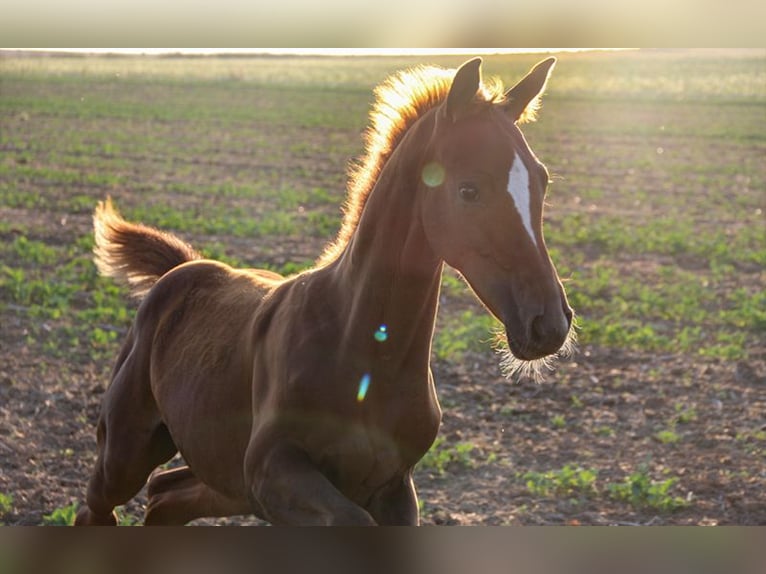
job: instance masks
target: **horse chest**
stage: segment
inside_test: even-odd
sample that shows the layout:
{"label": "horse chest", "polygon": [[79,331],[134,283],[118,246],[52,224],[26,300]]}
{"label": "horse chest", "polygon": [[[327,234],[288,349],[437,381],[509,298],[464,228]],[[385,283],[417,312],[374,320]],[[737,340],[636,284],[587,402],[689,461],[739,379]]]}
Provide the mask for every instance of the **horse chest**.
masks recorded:
{"label": "horse chest", "polygon": [[343,490],[352,494],[357,491],[374,490],[381,485],[387,482],[394,476],[402,473],[406,470],[406,466],[395,444],[378,433],[367,432],[363,429],[359,429],[355,434],[346,436],[333,445],[325,454],[322,464],[330,478]]}
{"label": "horse chest", "polygon": [[322,465],[335,483],[350,497],[361,501],[383,486],[406,475],[429,448],[437,433],[440,420],[440,413],[437,405],[428,398],[406,402],[401,399],[394,404],[371,403],[365,415],[346,427],[324,452]]}

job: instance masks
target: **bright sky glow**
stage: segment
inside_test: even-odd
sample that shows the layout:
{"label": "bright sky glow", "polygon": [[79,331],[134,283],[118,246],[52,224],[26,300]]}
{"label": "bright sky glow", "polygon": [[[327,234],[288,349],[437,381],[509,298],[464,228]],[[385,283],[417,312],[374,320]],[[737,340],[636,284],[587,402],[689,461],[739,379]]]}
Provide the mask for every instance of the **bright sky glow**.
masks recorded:
{"label": "bright sky glow", "polygon": [[[28,49],[23,50],[36,50],[52,52],[72,52],[102,54],[109,53],[114,54],[157,55],[178,53],[192,55],[239,54],[307,55],[336,56],[402,56],[461,55],[465,54],[480,55],[526,53],[571,52],[592,50],[589,48],[60,48]],[[604,48],[594,48],[599,51]]]}

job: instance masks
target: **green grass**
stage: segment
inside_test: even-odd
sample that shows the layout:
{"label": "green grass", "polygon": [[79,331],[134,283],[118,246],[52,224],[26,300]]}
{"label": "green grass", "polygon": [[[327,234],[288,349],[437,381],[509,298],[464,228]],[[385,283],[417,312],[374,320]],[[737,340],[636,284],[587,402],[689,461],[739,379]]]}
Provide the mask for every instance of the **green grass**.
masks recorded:
{"label": "green grass", "polygon": [[655,436],[660,443],[665,444],[673,444],[679,442],[682,438],[673,430],[669,429],[665,429],[657,432]]}
{"label": "green grass", "polygon": [[9,311],[30,319],[26,336],[26,344],[39,348],[47,355],[68,357],[80,353],[95,357],[111,355],[120,334],[126,331],[132,316],[132,311],[124,290],[99,277],[91,260],[92,239],[88,235],[70,245],[49,245],[40,241],[31,241],[22,236],[0,250],[4,258],[14,265],[0,264],[0,305],[10,306]]}
{"label": "green grass", "polygon": [[479,313],[469,310],[464,310],[460,315],[451,317],[441,323],[433,342],[433,349],[435,357],[444,360],[461,360],[467,352],[475,352],[484,350],[491,346],[495,338],[493,334],[500,326],[499,322],[485,312]]}
{"label": "green grass", "polygon": [[606,425],[601,425],[595,429],[595,433],[597,436],[609,438],[614,437],[615,431],[613,428]]}
{"label": "green grass", "polygon": [[608,346],[659,351],[685,352],[730,359],[743,358],[746,354],[744,342],[749,333],[756,336],[764,332],[764,292],[751,292],[742,288],[726,291],[722,301],[720,283],[731,281],[729,274],[718,278],[705,273],[686,271],[673,265],[663,265],[643,276],[618,276],[618,266],[603,259],[591,266],[583,266],[571,280],[570,301],[580,314],[581,342]]}
{"label": "green grass", "polygon": [[469,442],[459,442],[453,445],[448,445],[443,437],[438,437],[429,450],[417,465],[417,468],[427,470],[435,473],[438,475],[444,475],[450,465],[465,468],[473,468],[476,464],[472,455],[475,451],[475,445]]}
{"label": "green grass", "polygon": [[606,488],[609,496],[615,499],[628,502],[637,509],[648,508],[655,510],[668,512],[678,510],[689,506],[689,502],[684,498],[672,494],[672,489],[678,483],[678,478],[670,478],[660,481],[653,481],[645,469],[640,469],[626,477],[623,482],[608,484]]}
{"label": "green grass", "polygon": [[697,420],[698,417],[696,408],[693,406],[687,406],[681,403],[674,404],[674,408],[676,415],[673,421],[674,423],[683,424],[688,424]]}
{"label": "green grass", "polygon": [[43,524],[47,526],[73,526],[78,507],[78,502],[74,502],[67,506],[54,509],[52,512],[43,516]]}
{"label": "green grass", "polygon": [[[42,524],[48,526],[73,526],[79,505],[76,501],[69,505],[57,508],[50,513],[43,516]],[[135,526],[139,524],[140,519],[126,512],[125,508],[120,506],[115,509],[117,517],[117,526]]]}
{"label": "green grass", "polygon": [[595,483],[598,477],[598,471],[594,469],[585,469],[569,465],[565,465],[562,469],[543,472],[531,471],[523,474],[522,478],[529,492],[538,497],[588,495],[595,492]]}
{"label": "green grass", "polygon": [[13,497],[11,494],[1,493],[0,491],[0,525],[4,524],[3,523],[2,519],[8,514],[10,513],[13,507]]}
{"label": "green grass", "polygon": [[688,507],[691,502],[673,493],[678,487],[679,478],[673,477],[658,481],[652,479],[644,466],[618,482],[599,481],[599,470],[568,464],[561,468],[542,472],[531,471],[518,475],[519,480],[523,483],[530,494],[537,497],[566,499],[575,503],[582,499],[597,500],[604,497],[628,503],[637,510],[648,509],[665,512],[672,512]]}
{"label": "green grass", "polygon": [[563,415],[555,415],[550,419],[550,423],[552,428],[557,430],[565,428],[566,424],[566,419]]}

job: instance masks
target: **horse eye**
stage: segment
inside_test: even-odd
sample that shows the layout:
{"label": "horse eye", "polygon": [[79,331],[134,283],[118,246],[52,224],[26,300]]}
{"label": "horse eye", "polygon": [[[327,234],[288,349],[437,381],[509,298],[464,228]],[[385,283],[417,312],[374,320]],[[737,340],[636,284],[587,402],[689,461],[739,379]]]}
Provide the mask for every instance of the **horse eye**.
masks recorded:
{"label": "horse eye", "polygon": [[466,183],[462,183],[459,188],[459,192],[462,199],[468,202],[473,202],[477,200],[479,196],[479,191],[477,185]]}

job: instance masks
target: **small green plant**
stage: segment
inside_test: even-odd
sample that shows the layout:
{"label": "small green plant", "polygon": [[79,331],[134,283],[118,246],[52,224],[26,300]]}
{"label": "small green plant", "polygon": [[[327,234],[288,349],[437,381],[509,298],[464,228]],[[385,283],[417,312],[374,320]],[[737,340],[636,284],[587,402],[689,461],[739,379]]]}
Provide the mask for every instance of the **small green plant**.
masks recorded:
{"label": "small green plant", "polygon": [[11,511],[13,503],[13,496],[9,494],[0,493],[0,518],[4,517],[7,514]]}
{"label": "small green plant", "polygon": [[588,494],[595,492],[595,484],[598,474],[597,470],[565,465],[562,469],[547,471],[542,473],[534,471],[527,472],[522,477],[530,493],[537,496]]}
{"label": "small green plant", "polygon": [[678,478],[669,478],[663,481],[653,481],[644,467],[640,470],[630,475],[621,483],[611,483],[607,485],[607,491],[613,499],[626,501],[636,508],[646,507],[661,511],[672,511],[689,506],[687,500],[681,497],[673,496],[670,492],[673,486],[678,482]]}
{"label": "small green plant", "polygon": [[444,437],[438,437],[426,454],[417,465],[420,467],[433,470],[440,475],[444,474],[448,465],[454,463],[466,468],[472,468],[475,464],[471,456],[471,452],[475,449],[475,445],[469,442],[462,442],[458,443],[452,447],[445,446],[445,441]]}
{"label": "small green plant", "polygon": [[599,436],[607,437],[611,437],[615,435],[615,431],[611,427],[604,425],[595,428],[595,433]]}
{"label": "small green plant", "polygon": [[696,420],[697,418],[697,413],[695,407],[687,407],[681,403],[677,403],[674,408],[676,412],[675,422],[682,424],[687,424]]}
{"label": "small green plant", "polygon": [[[78,503],[74,502],[68,506],[57,508],[51,513],[43,516],[43,524],[50,526],[73,526],[78,508]],[[117,518],[117,524],[120,526],[134,526],[139,523],[139,519],[133,515],[127,513],[123,507],[117,507],[115,511]]]}
{"label": "small green plant", "polygon": [[766,430],[746,430],[737,433],[735,439],[743,449],[747,453],[755,457],[762,456],[763,449],[766,442]]}
{"label": "small green plant", "polygon": [[58,508],[51,513],[43,516],[43,524],[50,526],[70,526],[74,524],[78,506],[78,502],[74,502],[67,506]]}
{"label": "small green plant", "polygon": [[672,444],[677,442],[680,440],[680,436],[673,430],[661,430],[655,434],[656,439],[663,444]]}
{"label": "small green plant", "polygon": [[766,430],[747,430],[749,431],[738,432],[735,437],[735,440],[739,442],[748,440],[766,442]]}
{"label": "small green plant", "polygon": [[461,442],[454,447],[452,455],[452,462],[456,462],[462,466],[469,468],[474,467],[474,462],[470,454],[475,448],[474,444],[467,442]]}
{"label": "small green plant", "polygon": [[115,511],[117,518],[117,522],[118,526],[135,526],[139,524],[139,519],[135,516],[131,514],[127,513],[124,507],[117,507]]}
{"label": "small green plant", "polygon": [[560,415],[554,415],[550,420],[551,426],[555,429],[563,429],[566,425],[566,420],[564,416],[559,414]]}

